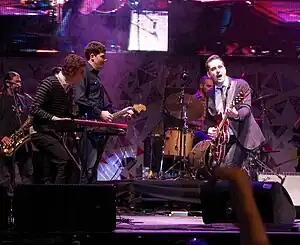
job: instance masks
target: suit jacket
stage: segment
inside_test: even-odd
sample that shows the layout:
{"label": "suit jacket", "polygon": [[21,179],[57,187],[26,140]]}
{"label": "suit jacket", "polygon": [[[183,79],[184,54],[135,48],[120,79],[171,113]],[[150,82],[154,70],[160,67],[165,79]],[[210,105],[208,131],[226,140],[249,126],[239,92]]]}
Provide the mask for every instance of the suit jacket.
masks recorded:
{"label": "suit jacket", "polygon": [[[243,147],[249,150],[252,150],[260,146],[265,140],[262,132],[259,126],[255,120],[251,111],[251,90],[249,84],[245,80],[241,79],[234,79],[229,77],[229,85],[227,90],[226,103],[226,107],[229,107],[234,99],[238,96],[240,92],[244,89],[245,97],[242,103],[236,107],[239,114],[239,119],[229,119],[229,125],[237,139]],[[207,92],[207,119],[210,125],[216,126],[216,122],[217,112],[215,102],[215,86]]]}

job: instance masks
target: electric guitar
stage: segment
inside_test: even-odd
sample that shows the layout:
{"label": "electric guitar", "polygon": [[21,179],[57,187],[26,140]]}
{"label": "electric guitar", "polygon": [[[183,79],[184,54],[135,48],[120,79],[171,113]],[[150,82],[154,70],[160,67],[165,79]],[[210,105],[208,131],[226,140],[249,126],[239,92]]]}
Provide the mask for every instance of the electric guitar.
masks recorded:
{"label": "electric guitar", "polygon": [[114,119],[118,118],[126,114],[129,110],[133,110],[134,112],[139,113],[143,111],[146,111],[146,106],[142,104],[135,104],[132,106],[130,106],[123,109],[112,114],[113,118]]}
{"label": "electric guitar", "polygon": [[[219,123],[217,127],[217,134],[215,138],[211,141],[209,156],[209,163],[213,162],[219,164],[224,160],[226,152],[226,146],[229,141],[230,137],[229,132],[229,124],[228,117],[225,113],[225,115],[219,115]],[[241,104],[244,100],[245,98],[245,94],[246,90],[244,88],[236,97],[233,101],[229,108],[231,109],[235,108]]]}

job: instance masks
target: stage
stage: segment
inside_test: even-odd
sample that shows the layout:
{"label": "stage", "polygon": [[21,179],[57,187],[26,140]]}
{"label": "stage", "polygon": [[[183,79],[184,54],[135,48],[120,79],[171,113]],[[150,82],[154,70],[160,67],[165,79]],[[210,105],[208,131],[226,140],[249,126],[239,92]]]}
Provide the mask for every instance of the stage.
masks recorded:
{"label": "stage", "polygon": [[[225,244],[240,245],[239,229],[237,225],[231,223],[209,224],[204,224],[201,217],[195,217],[191,216],[183,217],[176,217],[167,215],[127,215],[117,215],[117,220],[116,229],[110,233],[88,233],[64,234],[58,233],[54,234],[48,233],[47,235],[37,234],[33,235],[29,234],[18,234],[14,232],[10,232],[0,233],[2,242],[9,242],[9,244],[96,244],[107,241],[115,245],[140,245],[144,243],[154,243],[158,245],[174,244],[179,245],[216,245]],[[300,241],[300,221],[296,220],[294,224],[286,226],[282,225],[266,225],[266,230],[272,245],[283,244],[294,245],[298,245]]]}
{"label": "stage", "polygon": [[[197,180],[126,180],[122,181],[115,181],[101,182],[96,185],[89,186],[85,185],[73,186],[38,186],[40,193],[32,200],[27,199],[28,195],[24,195],[24,199],[20,203],[22,208],[29,203],[32,209],[29,214],[21,217],[32,219],[32,215],[46,217],[44,212],[54,214],[55,210],[63,204],[67,213],[71,208],[77,212],[72,211],[68,217],[77,222],[81,222],[88,225],[92,230],[69,232],[48,232],[44,233],[34,232],[17,232],[17,230],[5,231],[0,232],[1,241],[13,244],[97,244],[106,240],[115,245],[122,244],[139,245],[143,243],[167,244],[198,245],[240,244],[240,236],[238,224],[229,221],[205,224],[203,220],[205,216],[202,208],[203,202],[202,195],[206,182]],[[272,244],[300,244],[300,220],[296,220],[288,225],[280,223],[266,224],[266,229]],[[52,204],[44,207],[36,202],[47,197],[48,193],[57,196],[57,200],[64,200],[56,208]],[[267,204],[259,204],[259,209],[263,209],[262,205],[269,209],[275,209],[279,208],[281,213],[289,212],[282,200],[281,207]],[[86,209],[95,198],[95,194],[99,196],[99,205],[95,214]],[[115,211],[104,205],[117,205]],[[92,196],[84,195],[92,189],[95,191]],[[46,225],[47,221],[40,219],[39,225]],[[115,225],[113,229],[108,228],[113,220]],[[116,196],[109,194],[112,190],[116,190]],[[50,220],[57,223],[57,220],[50,217]],[[80,198],[74,200],[72,194]],[[60,220],[70,225],[68,220]],[[213,208],[213,212],[218,212],[217,208]],[[90,202],[86,202],[87,198],[91,198]]]}
{"label": "stage", "polygon": [[[118,205],[117,226],[114,232],[116,236],[116,243],[122,241],[123,245],[126,240],[131,244],[139,244],[143,242],[150,241],[162,244],[221,244],[225,242],[232,244],[239,244],[239,228],[236,224],[230,223],[226,223],[204,224],[202,216],[200,193],[206,182],[197,180],[138,180],[136,181],[118,181],[114,182],[117,189],[117,201]],[[272,244],[299,244],[300,240],[300,220],[295,220],[293,224],[288,225],[278,224],[266,224],[266,229]]]}

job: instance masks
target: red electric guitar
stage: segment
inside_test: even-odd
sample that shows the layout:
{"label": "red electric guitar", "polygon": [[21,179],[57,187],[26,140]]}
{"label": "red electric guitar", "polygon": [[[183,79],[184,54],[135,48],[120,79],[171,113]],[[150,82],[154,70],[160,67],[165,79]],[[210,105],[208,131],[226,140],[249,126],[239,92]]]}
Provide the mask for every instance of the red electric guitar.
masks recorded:
{"label": "red electric guitar", "polygon": [[[230,137],[229,132],[229,125],[228,116],[225,114],[223,117],[220,113],[219,118],[219,122],[217,128],[217,134],[215,138],[211,141],[209,157],[209,163],[214,162],[218,164],[219,164],[224,160],[226,152],[226,146],[229,141]],[[244,88],[233,101],[229,108],[233,109],[234,108],[238,106],[243,102],[245,98],[245,94],[246,90]]]}

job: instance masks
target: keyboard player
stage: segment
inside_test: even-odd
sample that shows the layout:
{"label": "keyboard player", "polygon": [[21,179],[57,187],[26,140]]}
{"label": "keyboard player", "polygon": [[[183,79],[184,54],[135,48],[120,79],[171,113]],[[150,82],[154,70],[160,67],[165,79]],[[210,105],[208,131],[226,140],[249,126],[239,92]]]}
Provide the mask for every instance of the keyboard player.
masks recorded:
{"label": "keyboard player", "polygon": [[32,141],[36,148],[46,157],[49,168],[54,169],[55,175],[53,182],[52,181],[51,171],[44,172],[44,174],[49,175],[44,177],[50,181],[47,182],[58,184],[64,184],[68,182],[67,177],[67,170],[71,161],[70,155],[62,143],[59,133],[50,128],[53,121],[64,120],[73,117],[73,91],[72,86],[79,83],[83,78],[84,74],[84,70],[86,63],[84,58],[74,54],[71,54],[65,57],[60,73],[47,77],[39,83],[34,100],[33,100],[30,113],[33,118],[33,128]]}

